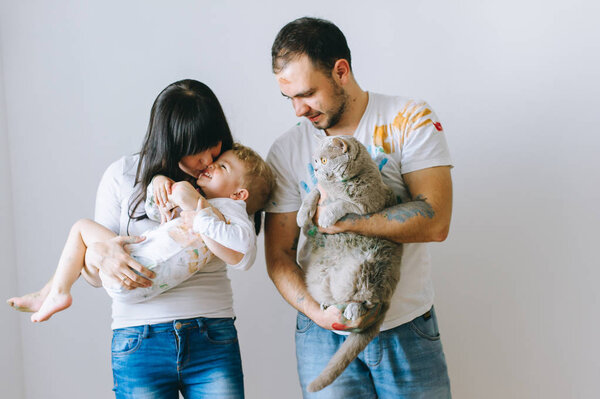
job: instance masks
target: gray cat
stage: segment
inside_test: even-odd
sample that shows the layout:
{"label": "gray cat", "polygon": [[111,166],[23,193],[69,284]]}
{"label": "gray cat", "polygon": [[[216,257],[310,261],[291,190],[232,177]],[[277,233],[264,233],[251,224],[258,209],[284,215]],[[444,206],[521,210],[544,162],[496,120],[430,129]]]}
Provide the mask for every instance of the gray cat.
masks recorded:
{"label": "gray cat", "polygon": [[355,320],[375,306],[381,307],[374,324],[360,332],[352,332],[331,359],[322,373],[309,385],[308,390],[314,392],[322,389],[333,382],[378,333],[393,294],[399,280],[402,245],[382,239],[347,233],[329,235],[319,233],[312,221],[318,203],[321,198],[321,208],[317,223],[326,228],[348,213],[364,215],[373,213],[396,204],[396,198],[391,189],[384,184],[378,168],[369,155],[367,149],[356,139],[347,136],[325,137],[313,155],[313,165],[318,184],[305,199],[297,215],[297,222],[306,234],[309,245],[308,263],[304,268],[306,284],[309,292],[323,307],[345,305],[344,317]]}

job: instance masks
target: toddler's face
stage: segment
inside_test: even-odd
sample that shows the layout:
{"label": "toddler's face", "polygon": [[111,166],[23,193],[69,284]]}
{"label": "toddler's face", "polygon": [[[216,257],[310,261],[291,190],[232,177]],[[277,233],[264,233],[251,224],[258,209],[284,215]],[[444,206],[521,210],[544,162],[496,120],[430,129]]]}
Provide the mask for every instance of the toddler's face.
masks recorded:
{"label": "toddler's face", "polygon": [[200,175],[197,180],[197,184],[202,190],[207,198],[229,197],[241,188],[241,182],[246,170],[245,166],[235,155],[232,151],[227,151],[220,155],[218,159],[207,167]]}
{"label": "toddler's face", "polygon": [[180,169],[187,174],[195,178],[198,178],[200,174],[208,165],[212,163],[214,159],[218,157],[221,152],[221,142],[219,144],[204,151],[196,154],[185,156],[180,160],[179,165]]}

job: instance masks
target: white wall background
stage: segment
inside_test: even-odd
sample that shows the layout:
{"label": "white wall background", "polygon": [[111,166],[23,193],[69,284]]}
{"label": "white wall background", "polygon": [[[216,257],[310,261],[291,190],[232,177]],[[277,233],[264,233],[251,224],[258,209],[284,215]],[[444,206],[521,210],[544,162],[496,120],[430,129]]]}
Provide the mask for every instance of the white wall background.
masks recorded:
{"label": "white wall background", "polygon": [[[600,398],[599,292],[600,264],[597,258],[600,188],[600,81],[598,4],[586,1],[371,1],[238,2],[228,1],[0,1],[0,188],[2,279],[0,293],[5,297],[37,290],[51,276],[70,225],[78,218],[92,216],[96,185],[106,165],[122,155],[135,152],[141,144],[153,99],[165,85],[182,78],[194,78],[209,84],[221,101],[236,138],[266,154],[271,141],[296,121],[290,105],[281,96],[270,70],[270,45],[280,27],[297,16],[310,15],[332,19],[345,33],[352,51],[355,76],[363,88],[382,93],[407,95],[428,99],[444,123],[454,159],[455,207],[450,239],[431,246],[435,265],[436,302],[455,398]],[[107,294],[80,282],[74,288],[74,306],[41,325],[30,324],[28,316],[2,309],[0,395],[7,398],[111,398],[110,341],[110,308]],[[252,271],[232,274],[248,398],[299,398],[293,346],[294,311],[282,300],[266,276],[262,251]]]}

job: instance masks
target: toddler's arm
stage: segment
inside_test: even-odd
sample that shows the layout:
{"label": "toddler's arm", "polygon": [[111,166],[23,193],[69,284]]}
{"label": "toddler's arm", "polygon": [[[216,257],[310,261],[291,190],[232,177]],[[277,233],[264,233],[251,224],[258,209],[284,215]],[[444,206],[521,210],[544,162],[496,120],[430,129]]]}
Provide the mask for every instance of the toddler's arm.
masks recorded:
{"label": "toddler's arm", "polygon": [[[235,269],[247,270],[253,263],[256,253],[256,236],[253,223],[248,216],[243,202],[220,198],[210,200],[212,204],[199,200],[199,208],[193,220],[193,230],[201,235],[208,247],[218,256]],[[230,256],[226,259],[217,254],[211,247],[209,243],[221,246],[220,250],[228,249]],[[226,217],[222,217],[221,212]]]}
{"label": "toddler's arm", "polygon": [[184,211],[195,211],[188,213],[184,222],[189,228],[193,227],[193,232],[200,234],[206,245],[213,254],[236,268],[245,269],[249,268],[254,260],[256,247],[256,237],[253,224],[249,219],[243,202],[235,201],[225,198],[217,198],[209,200],[219,205],[213,206],[193,188],[189,182],[178,182],[173,185],[169,201],[178,206]]}
{"label": "toddler's arm", "polygon": [[[196,211],[183,211],[181,217],[186,228],[193,235],[202,239],[208,249],[216,256],[228,264],[235,265],[239,263],[244,257],[244,253],[239,252],[219,243],[211,238],[202,234],[200,234],[193,229],[194,220],[199,213]],[[208,206],[203,207],[198,209],[206,209],[206,212],[212,212],[210,217],[214,217],[226,223],[225,219],[221,212],[216,208],[211,207],[203,197],[197,203],[205,202]]]}

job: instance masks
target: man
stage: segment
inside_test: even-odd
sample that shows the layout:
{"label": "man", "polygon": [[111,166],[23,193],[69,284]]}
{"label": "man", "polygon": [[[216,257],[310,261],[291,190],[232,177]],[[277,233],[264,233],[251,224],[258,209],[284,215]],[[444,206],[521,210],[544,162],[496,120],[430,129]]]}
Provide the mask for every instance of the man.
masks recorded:
{"label": "man", "polygon": [[[362,90],[354,78],[351,67],[351,56],[343,33],[331,22],[313,18],[300,18],[282,28],[272,46],[273,70],[282,94],[291,101],[297,116],[306,118],[275,141],[267,159],[277,175],[278,186],[267,209],[265,247],[269,275],[283,297],[298,310],[296,341],[298,371],[304,396],[310,398],[450,398],[449,381],[434,310],[429,257],[425,242],[445,240],[449,229],[452,205],[451,162],[443,130],[436,116],[426,103],[401,97],[384,96]],[[321,231],[328,233],[350,232],[383,238],[404,244],[400,281],[382,327],[382,331],[332,385],[316,393],[308,393],[306,387],[323,369],[346,337],[333,331],[354,328],[364,328],[369,315],[355,321],[346,320],[335,305],[323,310],[307,292],[301,267],[305,259],[297,259],[297,251],[305,242],[296,224],[296,214],[306,194],[316,187],[310,168],[312,152],[317,145],[314,135],[352,135],[366,145],[380,169],[385,182],[393,189],[400,204],[367,217],[352,215]]]}

